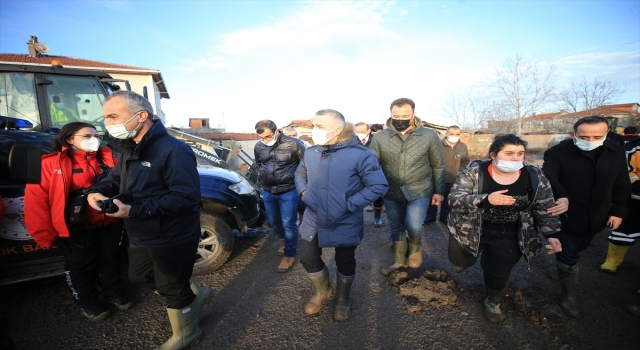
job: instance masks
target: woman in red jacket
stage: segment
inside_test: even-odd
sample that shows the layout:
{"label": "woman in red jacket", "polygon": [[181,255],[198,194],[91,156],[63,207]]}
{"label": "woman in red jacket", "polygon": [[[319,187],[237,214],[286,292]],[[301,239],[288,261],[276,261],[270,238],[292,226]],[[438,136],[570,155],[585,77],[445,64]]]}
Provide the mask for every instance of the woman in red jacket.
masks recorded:
{"label": "woman in red jacket", "polygon": [[94,126],[80,122],[73,122],[64,126],[52,144],[55,153],[42,155],[41,184],[26,185],[25,200],[25,220],[29,233],[40,246],[49,248],[55,244],[61,251],[65,259],[65,275],[72,294],[84,315],[92,321],[97,321],[109,316],[109,309],[101,302],[99,286],[112,304],[122,311],[132,307],[133,302],[125,296],[123,283],[121,279],[119,262],[123,232],[123,225],[121,220],[109,217],[85,205],[85,223],[71,223],[69,215],[65,215],[65,208],[72,192],[89,187],[104,170],[115,166],[116,160],[109,148],[100,147],[100,139]]}

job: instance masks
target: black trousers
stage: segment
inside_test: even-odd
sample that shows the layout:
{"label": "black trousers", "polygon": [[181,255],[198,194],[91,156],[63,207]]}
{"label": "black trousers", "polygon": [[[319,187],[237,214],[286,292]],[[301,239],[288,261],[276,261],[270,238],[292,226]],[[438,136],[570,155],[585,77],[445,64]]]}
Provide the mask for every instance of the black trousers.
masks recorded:
{"label": "black trousers", "polygon": [[[519,247],[516,232],[511,232],[506,234],[501,231],[486,230],[483,227],[478,254],[482,253],[481,256],[481,266],[484,272],[484,279],[487,287],[496,290],[504,290],[507,286],[510,275],[513,268],[521,258],[522,254]],[[450,235],[448,251],[449,259],[453,265],[466,268],[474,265],[478,257],[467,251]]]}
{"label": "black trousers", "polygon": [[61,251],[65,259],[65,275],[73,296],[78,302],[94,302],[99,295],[98,284],[109,298],[120,297],[124,292],[124,286],[120,276],[120,259],[122,255],[123,223],[120,221],[101,228],[83,229],[69,226],[70,238],[58,238],[56,245]]}
{"label": "black trousers", "polygon": [[197,247],[199,242],[197,240],[191,243],[159,248],[129,247],[129,278],[132,283],[155,290],[167,300],[168,308],[177,309],[182,309],[192,303],[195,297],[190,287],[190,280],[196,258]]}
{"label": "black trousers", "polygon": [[[312,273],[322,271],[325,266],[324,262],[321,257],[323,249],[318,246],[318,235],[316,234],[310,243],[302,238],[300,241],[300,260],[307,273]],[[337,269],[343,276],[351,276],[355,275],[356,267],[355,251],[358,245],[354,246],[335,247],[335,258]]]}

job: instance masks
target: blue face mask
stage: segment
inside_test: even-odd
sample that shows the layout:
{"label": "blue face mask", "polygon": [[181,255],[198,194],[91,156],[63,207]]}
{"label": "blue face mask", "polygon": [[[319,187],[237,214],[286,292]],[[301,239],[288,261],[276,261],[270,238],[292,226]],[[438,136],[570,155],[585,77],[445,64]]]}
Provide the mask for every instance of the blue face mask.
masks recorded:
{"label": "blue face mask", "polygon": [[63,102],[59,102],[55,103],[55,106],[59,109],[63,109],[65,107],[65,103]]}

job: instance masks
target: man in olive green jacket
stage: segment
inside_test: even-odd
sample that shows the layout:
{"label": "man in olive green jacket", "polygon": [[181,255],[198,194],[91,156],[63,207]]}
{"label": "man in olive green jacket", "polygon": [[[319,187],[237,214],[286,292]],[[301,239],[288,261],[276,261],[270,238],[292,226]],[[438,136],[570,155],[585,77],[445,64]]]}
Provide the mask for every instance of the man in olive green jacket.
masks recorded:
{"label": "man in olive green jacket", "polygon": [[[429,204],[438,205],[442,202],[445,189],[445,164],[439,138],[435,131],[422,127],[421,122],[415,115],[415,103],[411,99],[403,98],[391,102],[391,117],[387,122],[387,129],[380,132],[374,137],[370,147],[377,157],[390,188],[385,196],[385,206],[393,243],[394,257],[394,264],[382,271],[385,276],[396,270],[408,267],[416,268],[422,264],[421,247],[424,220]],[[409,243],[405,238],[407,233],[409,237]]]}

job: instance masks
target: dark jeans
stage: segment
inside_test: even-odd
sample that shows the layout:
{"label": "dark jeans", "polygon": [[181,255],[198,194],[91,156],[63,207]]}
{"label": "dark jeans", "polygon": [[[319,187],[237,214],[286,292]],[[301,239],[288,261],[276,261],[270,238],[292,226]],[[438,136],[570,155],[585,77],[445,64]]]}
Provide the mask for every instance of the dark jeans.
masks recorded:
{"label": "dark jeans", "polygon": [[[450,207],[447,200],[449,194],[450,194],[453,184],[454,183],[446,183],[445,192],[443,195],[445,199],[441,202],[440,206],[440,211],[439,220],[445,223],[447,222],[447,216],[450,211]],[[433,205],[429,205],[425,219],[425,223],[431,222],[435,221],[438,213],[438,206]]]}
{"label": "dark jeans", "polygon": [[572,233],[560,232],[552,237],[559,239],[562,245],[562,251],[555,254],[556,260],[568,266],[572,266],[576,265],[579,259],[579,255],[580,251],[585,250],[581,247],[585,245],[583,241],[587,238],[581,236],[581,235]]}
{"label": "dark jeans", "polygon": [[[312,273],[322,271],[325,266],[324,262],[321,257],[323,249],[318,246],[318,235],[316,234],[312,241],[300,240],[300,260],[307,273]],[[355,275],[356,266],[355,251],[358,246],[347,246],[343,247],[335,247],[335,259],[338,272],[345,276],[351,276]]]}
{"label": "dark jeans", "polygon": [[123,282],[120,278],[120,261],[122,250],[123,227],[122,220],[104,227],[91,229],[80,229],[69,226],[70,238],[59,238],[56,243],[65,258],[65,273],[68,284],[75,299],[80,302],[93,302],[99,294],[97,283],[110,298],[120,297],[124,292]]}
{"label": "dark jeans", "polygon": [[196,253],[199,241],[195,241],[191,243],[168,247],[156,248],[133,247],[129,248],[129,278],[132,283],[156,290],[167,300],[168,308],[181,309],[191,304],[196,297],[190,287],[190,280],[196,258]]}
{"label": "dark jeans", "polygon": [[265,190],[261,193],[264,202],[266,215],[272,229],[281,240],[283,239],[285,243],[284,257],[295,257],[298,243],[297,209],[299,198],[297,191],[295,189],[288,192],[277,194],[272,194]]}
{"label": "dark jeans", "polygon": [[[493,231],[483,229],[478,254],[482,253],[481,256],[481,266],[484,272],[484,279],[487,287],[496,290],[504,290],[507,286],[510,275],[513,268],[521,258],[522,254],[519,248],[516,233],[512,232],[504,235],[502,231]],[[450,235],[449,240],[448,253],[450,262],[454,265],[460,267],[467,268],[475,264],[478,257],[463,249],[457,241]]]}

